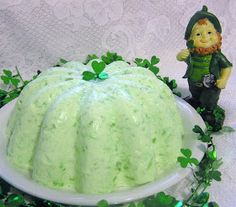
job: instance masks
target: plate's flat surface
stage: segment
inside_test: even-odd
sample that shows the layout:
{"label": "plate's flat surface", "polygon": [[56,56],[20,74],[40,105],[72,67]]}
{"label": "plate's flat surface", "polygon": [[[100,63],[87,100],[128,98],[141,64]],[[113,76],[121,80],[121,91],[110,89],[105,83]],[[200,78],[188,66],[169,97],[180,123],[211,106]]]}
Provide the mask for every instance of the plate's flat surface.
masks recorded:
{"label": "plate's flat surface", "polygon": [[[23,175],[11,166],[6,157],[7,140],[5,135],[5,131],[8,119],[13,108],[16,102],[14,101],[4,107],[0,111],[0,176],[5,180],[17,188],[30,194],[41,198],[50,200],[55,201],[60,203],[80,205],[96,205],[98,201],[105,199],[111,204],[124,203],[136,200],[152,195],[165,189],[175,184],[185,177],[190,171],[189,169],[182,169],[177,166],[175,170],[166,175],[163,179],[147,184],[134,188],[130,190],[125,190],[117,192],[107,194],[99,195],[88,195],[71,192],[59,191],[50,189],[39,184],[35,182],[31,179]],[[193,156],[199,159],[202,159],[203,153],[204,145],[197,141],[197,135],[191,131],[195,123],[204,128],[205,126],[203,121],[194,109],[188,104],[180,98],[176,97],[177,104],[183,121],[185,132],[184,139],[183,148],[188,148],[192,149]]]}

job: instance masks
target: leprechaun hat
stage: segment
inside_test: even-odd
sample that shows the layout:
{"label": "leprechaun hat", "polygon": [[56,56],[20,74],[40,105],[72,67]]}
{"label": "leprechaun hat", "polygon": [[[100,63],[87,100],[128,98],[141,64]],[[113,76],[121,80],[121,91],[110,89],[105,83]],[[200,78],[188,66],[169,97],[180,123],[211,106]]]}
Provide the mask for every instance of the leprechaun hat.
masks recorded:
{"label": "leprechaun hat", "polygon": [[217,17],[213,14],[209,12],[207,6],[204,5],[201,11],[197,11],[191,18],[187,26],[185,33],[185,40],[188,40],[191,34],[192,29],[194,25],[198,20],[206,18],[213,24],[216,30],[220,33],[222,32],[221,26],[219,21]]}

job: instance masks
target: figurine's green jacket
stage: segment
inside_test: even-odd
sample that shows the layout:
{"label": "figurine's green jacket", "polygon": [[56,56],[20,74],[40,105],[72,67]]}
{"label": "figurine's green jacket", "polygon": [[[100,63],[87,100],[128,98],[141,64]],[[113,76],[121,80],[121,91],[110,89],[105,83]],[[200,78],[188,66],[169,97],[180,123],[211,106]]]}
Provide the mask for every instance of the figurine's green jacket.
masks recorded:
{"label": "figurine's green jacket", "polygon": [[[210,64],[210,68],[209,69],[211,74],[215,75],[215,76],[217,80],[220,76],[221,70],[225,68],[230,67],[232,66],[232,62],[231,64],[226,57],[219,51],[214,53],[213,52]],[[193,72],[193,67],[191,63],[191,54],[185,61],[187,64],[188,65],[187,70],[183,78],[190,78]],[[204,58],[204,56],[201,57]]]}

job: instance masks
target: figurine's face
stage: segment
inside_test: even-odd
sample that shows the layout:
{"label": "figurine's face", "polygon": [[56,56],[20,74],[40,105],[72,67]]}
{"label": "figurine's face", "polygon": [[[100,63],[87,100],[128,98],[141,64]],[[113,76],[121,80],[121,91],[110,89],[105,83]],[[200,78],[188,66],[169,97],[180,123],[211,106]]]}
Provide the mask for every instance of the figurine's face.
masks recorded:
{"label": "figurine's face", "polygon": [[206,19],[204,23],[205,24],[200,24],[197,22],[193,27],[190,38],[191,39],[194,41],[194,46],[197,47],[206,48],[210,47],[214,45],[219,42],[219,37],[218,37],[216,29],[215,29],[213,24],[208,20]]}

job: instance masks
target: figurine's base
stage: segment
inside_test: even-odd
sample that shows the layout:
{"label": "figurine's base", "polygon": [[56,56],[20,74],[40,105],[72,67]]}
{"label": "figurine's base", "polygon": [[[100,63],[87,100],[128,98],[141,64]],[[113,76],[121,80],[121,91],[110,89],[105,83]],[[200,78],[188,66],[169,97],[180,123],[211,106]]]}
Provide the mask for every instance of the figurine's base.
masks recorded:
{"label": "figurine's base", "polygon": [[217,105],[214,110],[210,111],[209,111],[205,109],[200,107],[200,102],[199,102],[195,100],[190,97],[187,97],[183,99],[186,101],[193,107],[197,110],[203,119],[212,129],[212,131],[216,132],[222,129],[223,124],[225,119],[225,113],[224,109]]}

